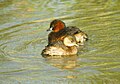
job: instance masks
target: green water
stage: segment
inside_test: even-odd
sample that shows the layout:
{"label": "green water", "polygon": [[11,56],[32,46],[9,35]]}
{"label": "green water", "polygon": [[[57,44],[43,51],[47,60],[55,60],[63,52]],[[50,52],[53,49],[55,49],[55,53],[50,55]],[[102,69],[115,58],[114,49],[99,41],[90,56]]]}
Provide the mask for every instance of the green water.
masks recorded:
{"label": "green water", "polygon": [[[120,0],[0,0],[0,84],[119,84],[120,82]],[[64,21],[67,25],[72,26],[70,25],[76,26],[87,33],[89,37],[89,41],[86,44],[78,53],[78,55],[72,56],[43,58],[41,55],[41,52],[45,45],[47,45],[47,38],[48,32],[45,30],[49,28],[49,23],[56,18]]]}

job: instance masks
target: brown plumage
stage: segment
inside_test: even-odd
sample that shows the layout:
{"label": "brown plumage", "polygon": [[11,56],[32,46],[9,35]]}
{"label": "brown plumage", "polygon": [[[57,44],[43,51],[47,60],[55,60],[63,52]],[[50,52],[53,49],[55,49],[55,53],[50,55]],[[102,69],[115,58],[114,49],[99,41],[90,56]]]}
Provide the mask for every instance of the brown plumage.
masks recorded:
{"label": "brown plumage", "polygon": [[50,24],[50,28],[46,31],[52,30],[53,31],[49,33],[48,38],[48,44],[42,52],[42,55],[46,55],[44,54],[49,55],[72,55],[77,53],[78,49],[78,45],[84,45],[84,42],[89,39],[88,38],[87,34],[82,31],[78,28],[74,26],[72,26],[66,27],[65,23],[63,21],[56,19],[57,20],[53,20]]}

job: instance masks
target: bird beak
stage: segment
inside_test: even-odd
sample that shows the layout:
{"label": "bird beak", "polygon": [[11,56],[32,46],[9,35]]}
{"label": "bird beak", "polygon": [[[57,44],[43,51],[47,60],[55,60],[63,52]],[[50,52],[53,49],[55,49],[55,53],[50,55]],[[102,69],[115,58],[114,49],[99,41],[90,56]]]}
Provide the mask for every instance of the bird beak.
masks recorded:
{"label": "bird beak", "polygon": [[79,47],[78,43],[77,45],[76,43],[75,46]]}
{"label": "bird beak", "polygon": [[47,29],[47,31],[52,31],[53,27],[49,27],[51,28]]}

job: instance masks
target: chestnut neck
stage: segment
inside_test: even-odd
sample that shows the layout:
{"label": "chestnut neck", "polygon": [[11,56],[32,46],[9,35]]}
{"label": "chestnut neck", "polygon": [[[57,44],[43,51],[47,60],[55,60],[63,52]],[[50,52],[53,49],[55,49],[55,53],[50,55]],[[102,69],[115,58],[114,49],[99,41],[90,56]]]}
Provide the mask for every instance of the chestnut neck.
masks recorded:
{"label": "chestnut neck", "polygon": [[53,31],[54,32],[58,32],[66,27],[64,22],[60,21],[62,20],[58,20],[54,23],[52,24],[54,24]]}
{"label": "chestnut neck", "polygon": [[63,29],[65,28],[63,27],[65,27],[63,23],[57,23],[53,29],[54,32],[58,32]]}

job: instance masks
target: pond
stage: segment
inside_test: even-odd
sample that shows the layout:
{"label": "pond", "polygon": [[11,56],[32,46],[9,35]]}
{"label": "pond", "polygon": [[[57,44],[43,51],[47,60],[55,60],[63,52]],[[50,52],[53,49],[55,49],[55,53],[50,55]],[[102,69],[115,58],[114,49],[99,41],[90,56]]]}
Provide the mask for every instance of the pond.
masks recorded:
{"label": "pond", "polygon": [[[91,1],[85,0],[0,0],[0,84],[119,84],[120,82],[120,24],[120,0],[89,0]],[[83,31],[87,33],[89,37],[89,41],[80,49],[77,55],[71,56],[57,56],[53,57],[45,58],[41,56],[41,52],[47,44],[47,37],[49,32],[45,31],[49,28],[49,23],[55,19],[60,19],[64,21],[68,26],[77,26]]]}

